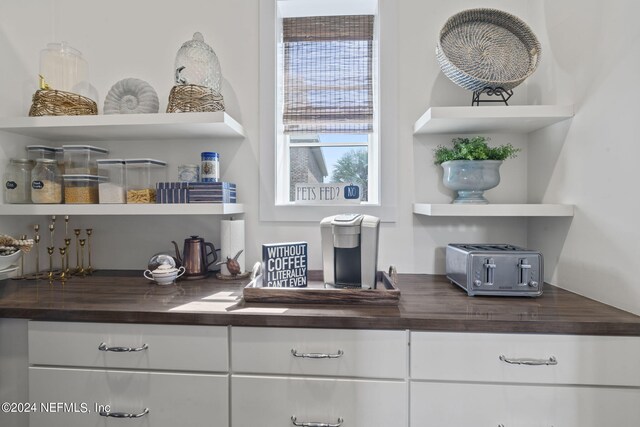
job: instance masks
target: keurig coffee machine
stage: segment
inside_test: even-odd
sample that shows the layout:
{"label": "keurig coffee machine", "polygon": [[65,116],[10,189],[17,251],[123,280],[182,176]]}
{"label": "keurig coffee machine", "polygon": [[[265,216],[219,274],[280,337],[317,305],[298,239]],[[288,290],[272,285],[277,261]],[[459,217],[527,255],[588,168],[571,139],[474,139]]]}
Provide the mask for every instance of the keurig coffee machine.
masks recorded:
{"label": "keurig coffee machine", "polygon": [[380,220],[374,216],[358,214],[342,214],[324,218],[321,222],[321,233],[324,282],[335,287],[352,287],[375,288],[376,284],[379,228]]}

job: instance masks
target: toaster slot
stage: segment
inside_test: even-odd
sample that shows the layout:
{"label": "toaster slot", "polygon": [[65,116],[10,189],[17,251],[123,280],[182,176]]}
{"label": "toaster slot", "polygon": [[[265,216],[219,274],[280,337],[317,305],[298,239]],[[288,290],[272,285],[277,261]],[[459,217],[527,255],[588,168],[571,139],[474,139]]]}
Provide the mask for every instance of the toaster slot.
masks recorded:
{"label": "toaster slot", "polygon": [[521,285],[528,285],[531,275],[531,269],[532,267],[527,258],[519,259],[518,266],[519,276],[518,283]]}
{"label": "toaster slot", "polygon": [[486,258],[483,265],[484,269],[484,283],[491,285],[494,283],[495,272],[496,266],[495,262],[493,258]]}

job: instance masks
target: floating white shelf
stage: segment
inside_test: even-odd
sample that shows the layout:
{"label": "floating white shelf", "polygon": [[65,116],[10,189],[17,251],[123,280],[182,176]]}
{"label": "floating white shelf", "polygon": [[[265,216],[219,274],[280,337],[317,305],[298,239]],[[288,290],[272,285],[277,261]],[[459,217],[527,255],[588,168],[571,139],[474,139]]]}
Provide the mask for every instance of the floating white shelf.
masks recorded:
{"label": "floating white shelf", "polygon": [[74,204],[30,204],[20,205],[2,204],[0,208],[0,215],[121,215],[221,215],[240,214],[244,213],[244,204],[238,204]]}
{"label": "floating white shelf", "polygon": [[0,117],[0,131],[8,132],[51,141],[76,142],[124,140],[191,139],[206,138],[240,138],[245,136],[244,128],[235,120],[225,112],[200,112],[194,113],[123,114],[84,116]]}
{"label": "floating white shelf", "polygon": [[574,214],[575,205],[551,204],[489,204],[483,205],[461,204],[437,204],[415,203],[413,210],[414,214],[430,216],[449,217],[487,217],[491,216],[500,217],[572,217]]}
{"label": "floating white shelf", "polygon": [[509,132],[518,133],[528,133],[543,128],[552,124],[572,118],[574,114],[574,109],[572,105],[563,106],[547,105],[527,105],[525,106],[514,106],[472,107],[468,106],[452,107],[433,107],[427,110],[416,122],[414,126],[414,134],[481,133],[505,133]]}

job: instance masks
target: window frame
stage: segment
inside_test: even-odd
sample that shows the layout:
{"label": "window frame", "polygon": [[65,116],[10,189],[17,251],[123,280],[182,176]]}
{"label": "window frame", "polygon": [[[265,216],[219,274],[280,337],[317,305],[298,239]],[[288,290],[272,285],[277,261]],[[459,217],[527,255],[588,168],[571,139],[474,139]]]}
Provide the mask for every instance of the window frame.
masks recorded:
{"label": "window frame", "polygon": [[[284,171],[286,171],[286,183],[289,183],[289,148],[277,110],[279,92],[276,79],[283,77],[278,72],[277,46],[282,33],[281,22],[278,15],[278,0],[260,1],[260,182],[260,220],[267,221],[316,222],[327,216],[346,211],[378,216],[384,222],[395,222],[397,201],[396,130],[396,108],[397,64],[395,51],[396,17],[395,0],[377,0],[375,43],[379,43],[374,52],[385,58],[384,63],[375,58],[377,87],[374,91],[374,101],[377,106],[374,117],[374,134],[377,138],[374,154],[369,156],[370,178],[369,186],[377,187],[378,200],[357,205],[305,205],[289,202],[289,186],[281,185]],[[351,2],[324,0],[323,5],[337,11],[347,3]],[[306,0],[286,0],[287,5],[302,4]],[[386,99],[383,105],[379,99]],[[384,39],[376,35],[384,34]],[[286,199],[281,195],[286,194]]]}
{"label": "window frame", "polygon": [[[282,143],[276,148],[277,152],[277,157],[282,159],[282,167],[277,168],[276,201],[276,206],[288,206],[297,205],[294,201],[290,201],[291,169],[290,152],[291,148],[312,148],[316,147],[320,148],[329,147],[367,147],[368,183],[369,195],[375,194],[374,200],[369,196],[367,201],[360,202],[360,205],[370,205],[377,206],[379,198],[379,170],[377,172],[379,144],[379,139],[376,133],[367,134],[367,142],[332,142],[328,143],[317,142],[291,143],[292,135],[284,135]],[[305,206],[326,206],[326,204],[311,204],[306,201]],[[332,206],[356,206],[353,204],[335,204]],[[376,172],[376,176],[372,176],[371,170]],[[328,171],[330,175],[332,171]]]}

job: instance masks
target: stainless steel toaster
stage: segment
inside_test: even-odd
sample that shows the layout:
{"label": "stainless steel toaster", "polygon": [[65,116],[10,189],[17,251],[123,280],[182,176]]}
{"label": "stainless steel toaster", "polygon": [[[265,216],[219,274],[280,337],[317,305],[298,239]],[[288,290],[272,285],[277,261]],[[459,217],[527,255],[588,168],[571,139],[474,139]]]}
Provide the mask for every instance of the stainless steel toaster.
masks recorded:
{"label": "stainless steel toaster", "polygon": [[458,244],[448,244],[446,251],[446,276],[454,283],[467,291],[468,295],[525,296],[534,297],[542,295],[544,278],[543,265],[543,257],[540,252],[528,250],[509,244]]}

